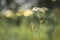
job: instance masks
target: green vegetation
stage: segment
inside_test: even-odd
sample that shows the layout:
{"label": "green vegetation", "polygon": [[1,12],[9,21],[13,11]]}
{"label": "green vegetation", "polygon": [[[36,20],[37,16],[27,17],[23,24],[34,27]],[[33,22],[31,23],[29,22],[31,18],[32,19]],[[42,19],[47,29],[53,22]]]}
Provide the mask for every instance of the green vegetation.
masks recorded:
{"label": "green vegetation", "polygon": [[[59,32],[60,28],[60,20],[59,22],[60,18],[60,15],[59,17],[56,13],[55,15],[56,11],[55,13],[53,12],[50,13],[50,14],[46,11],[49,11],[43,8],[42,9],[38,8],[40,9],[36,8],[39,9],[37,11],[35,10],[30,11],[32,10],[26,11],[29,13],[34,13],[32,14],[25,14],[27,15],[23,14],[25,15],[19,15],[21,14],[15,15],[15,13],[13,17],[12,15],[11,17],[10,14],[6,14],[9,15],[9,16],[4,15],[1,15],[0,18],[0,40],[52,40],[50,39],[55,40],[60,40],[60,30]],[[11,11],[10,13],[12,13]],[[43,9],[44,9],[44,10],[43,11]],[[21,13],[21,12],[20,11],[20,13]]]}

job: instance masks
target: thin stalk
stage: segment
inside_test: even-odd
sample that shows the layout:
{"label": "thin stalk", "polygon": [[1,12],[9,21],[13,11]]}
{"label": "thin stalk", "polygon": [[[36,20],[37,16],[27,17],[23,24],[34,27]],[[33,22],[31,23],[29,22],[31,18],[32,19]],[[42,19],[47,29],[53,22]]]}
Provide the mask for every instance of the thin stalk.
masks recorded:
{"label": "thin stalk", "polygon": [[[39,27],[38,34],[39,32],[38,36],[39,34],[39,40],[40,40],[40,28],[41,22],[39,25]],[[39,22],[40,22],[40,18],[39,17]]]}
{"label": "thin stalk", "polygon": [[32,34],[33,40],[34,40],[34,27],[32,22],[31,21],[31,26]]}

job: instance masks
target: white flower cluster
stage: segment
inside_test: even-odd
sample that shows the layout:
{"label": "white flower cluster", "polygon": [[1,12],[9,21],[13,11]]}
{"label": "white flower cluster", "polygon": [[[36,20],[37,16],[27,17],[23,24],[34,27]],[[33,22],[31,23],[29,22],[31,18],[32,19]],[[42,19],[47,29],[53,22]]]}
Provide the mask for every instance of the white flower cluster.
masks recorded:
{"label": "white flower cluster", "polygon": [[35,7],[31,10],[34,12],[35,16],[39,17],[37,18],[45,17],[45,15],[49,9],[45,7]]}
{"label": "white flower cluster", "polygon": [[[32,9],[25,9],[27,10],[22,9],[18,9],[17,14],[16,12],[16,16],[26,16],[27,17],[33,15],[33,14],[35,11],[38,12],[44,13],[49,9],[45,7],[39,8],[41,7],[35,7]],[[13,17],[14,14],[12,10],[5,10],[1,12],[3,13],[2,14],[6,17]]]}
{"label": "white flower cluster", "polygon": [[39,8],[41,7],[35,7],[31,10],[36,11],[45,12],[49,9],[45,7]]}
{"label": "white flower cluster", "polygon": [[33,14],[33,12],[36,12],[34,11],[39,12],[40,12],[44,13],[49,10],[47,9],[49,8],[44,7],[40,8],[38,7],[34,7],[32,10],[28,9],[29,10],[24,10],[26,11],[22,14],[25,16],[29,16]]}

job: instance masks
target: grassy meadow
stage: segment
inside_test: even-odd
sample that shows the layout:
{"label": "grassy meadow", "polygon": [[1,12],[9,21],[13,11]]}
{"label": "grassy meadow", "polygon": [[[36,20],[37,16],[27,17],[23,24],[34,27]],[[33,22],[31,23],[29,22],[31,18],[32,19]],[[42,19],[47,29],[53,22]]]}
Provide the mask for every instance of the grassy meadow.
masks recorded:
{"label": "grassy meadow", "polygon": [[46,9],[43,10],[43,8],[39,9],[37,7],[37,10],[33,9],[34,10],[26,10],[28,11],[22,10],[18,10],[18,12],[14,14],[11,13],[14,13],[10,10],[7,12],[8,11],[4,12],[6,14],[2,15],[4,14],[0,14],[0,40],[60,40],[60,16],[56,16],[54,13],[54,12],[50,14],[45,12],[49,11]]}

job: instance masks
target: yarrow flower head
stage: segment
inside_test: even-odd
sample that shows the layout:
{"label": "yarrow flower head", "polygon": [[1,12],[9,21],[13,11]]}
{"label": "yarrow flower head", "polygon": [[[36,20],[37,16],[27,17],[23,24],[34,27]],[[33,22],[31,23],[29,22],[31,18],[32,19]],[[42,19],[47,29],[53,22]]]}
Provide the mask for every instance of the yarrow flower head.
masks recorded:
{"label": "yarrow flower head", "polygon": [[43,17],[45,17],[45,15],[48,10],[48,8],[44,7],[34,7],[32,10],[34,13],[38,18]]}
{"label": "yarrow flower head", "polygon": [[45,13],[44,12],[46,11],[42,8],[39,8],[39,12]]}
{"label": "yarrow flower head", "polygon": [[4,16],[9,18],[12,17],[13,17],[13,13],[12,10],[6,10],[4,14]]}
{"label": "yarrow flower head", "polygon": [[41,7],[35,7],[31,10],[35,11],[44,13],[45,12],[49,9],[45,7],[43,7],[39,8]]}
{"label": "yarrow flower head", "polygon": [[25,10],[22,9],[18,9],[18,12],[15,14],[18,16],[22,16]]}
{"label": "yarrow flower head", "polygon": [[35,11],[39,11],[39,8],[37,7],[35,7],[31,10]]}
{"label": "yarrow flower head", "polygon": [[28,16],[32,15],[33,13],[33,11],[29,9],[25,11],[23,15],[27,17]]}

